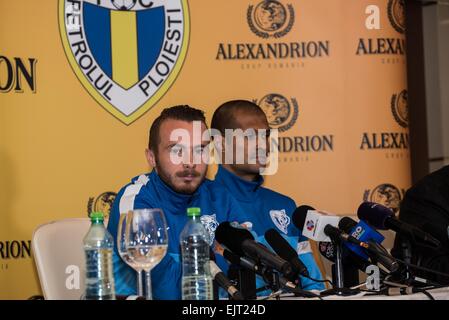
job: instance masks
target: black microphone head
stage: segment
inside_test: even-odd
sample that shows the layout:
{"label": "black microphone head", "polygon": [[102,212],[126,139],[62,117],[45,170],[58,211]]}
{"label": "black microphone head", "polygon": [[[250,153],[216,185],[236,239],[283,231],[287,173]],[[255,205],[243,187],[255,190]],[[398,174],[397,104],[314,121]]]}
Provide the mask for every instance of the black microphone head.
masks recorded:
{"label": "black microphone head", "polygon": [[349,217],[342,217],[339,222],[338,227],[343,231],[348,234],[350,234],[352,229],[357,225],[357,222],[351,218]]}
{"label": "black microphone head", "polygon": [[315,210],[314,208],[307,205],[302,205],[298,207],[297,207],[292,215],[292,220],[294,225],[302,232],[305,222],[306,217],[307,215],[307,211],[311,210]]}
{"label": "black microphone head", "polygon": [[277,230],[273,229],[269,229],[264,236],[268,243],[279,256],[283,259],[290,263],[293,269],[294,274],[291,275],[294,282],[297,277],[299,273],[305,276],[309,276],[308,270],[302,261],[298,258],[298,254],[296,252],[289,243]]}
{"label": "black microphone head", "polygon": [[223,257],[232,264],[239,265],[240,263],[240,257],[232,252],[226,249],[224,249],[223,253]]}
{"label": "black microphone head", "polygon": [[358,218],[367,222],[377,229],[385,230],[389,229],[386,226],[386,222],[388,218],[394,218],[394,214],[392,210],[380,204],[372,202],[363,202],[359,207],[357,211]]}
{"label": "black microphone head", "polygon": [[292,259],[297,257],[297,255],[295,251],[290,245],[280,234],[280,233],[275,230],[276,229],[271,228],[265,232],[265,238],[268,243],[279,256],[288,261]]}
{"label": "black microphone head", "polygon": [[254,240],[254,238],[250,232],[242,227],[238,227],[232,226],[230,222],[226,221],[219,224],[215,232],[215,238],[219,243],[238,255],[245,256],[243,251],[242,244],[245,240]]}

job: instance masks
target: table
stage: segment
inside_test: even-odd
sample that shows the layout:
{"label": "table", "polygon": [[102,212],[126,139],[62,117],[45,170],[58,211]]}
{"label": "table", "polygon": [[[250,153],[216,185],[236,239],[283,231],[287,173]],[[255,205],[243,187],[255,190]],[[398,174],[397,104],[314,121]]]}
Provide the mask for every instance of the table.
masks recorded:
{"label": "table", "polygon": [[[370,293],[364,292],[358,293],[360,294],[349,296],[341,296],[337,295],[322,297],[323,300],[429,300],[429,297],[422,293],[417,293],[409,295],[399,295],[395,296],[379,295],[373,295]],[[433,289],[428,291],[434,298],[436,300],[449,300],[449,287],[445,287],[443,288]],[[289,295],[285,296],[281,295],[281,300],[318,300],[318,298],[310,298],[296,297]]]}

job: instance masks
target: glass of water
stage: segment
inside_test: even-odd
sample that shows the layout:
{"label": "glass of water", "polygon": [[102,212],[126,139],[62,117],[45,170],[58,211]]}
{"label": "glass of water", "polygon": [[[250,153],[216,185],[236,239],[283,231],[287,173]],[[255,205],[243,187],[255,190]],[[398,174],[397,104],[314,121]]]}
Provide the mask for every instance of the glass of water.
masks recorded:
{"label": "glass of water", "polygon": [[163,259],[166,254],[168,245],[168,240],[167,225],[165,217],[161,209],[135,209],[127,213],[126,221],[125,242],[125,247],[132,264],[138,268],[145,271],[146,295],[147,300],[152,300],[151,275],[151,269],[155,266]]}
{"label": "glass of water", "polygon": [[126,224],[126,220],[128,216],[125,212],[120,215],[117,233],[117,244],[118,252],[122,260],[137,272],[137,296],[143,296],[142,275],[143,270],[139,265],[135,264],[129,255],[126,246],[125,238]]}

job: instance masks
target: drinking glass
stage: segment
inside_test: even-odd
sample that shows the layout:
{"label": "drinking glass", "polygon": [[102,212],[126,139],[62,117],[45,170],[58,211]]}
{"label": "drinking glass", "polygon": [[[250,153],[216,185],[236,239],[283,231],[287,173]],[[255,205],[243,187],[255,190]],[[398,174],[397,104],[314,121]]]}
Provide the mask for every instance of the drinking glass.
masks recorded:
{"label": "drinking glass", "polygon": [[163,259],[166,254],[168,245],[168,240],[167,225],[165,217],[161,209],[135,209],[127,213],[126,222],[125,241],[125,245],[128,255],[135,265],[145,271],[146,294],[145,296],[147,300],[152,300],[151,277],[151,270]]}

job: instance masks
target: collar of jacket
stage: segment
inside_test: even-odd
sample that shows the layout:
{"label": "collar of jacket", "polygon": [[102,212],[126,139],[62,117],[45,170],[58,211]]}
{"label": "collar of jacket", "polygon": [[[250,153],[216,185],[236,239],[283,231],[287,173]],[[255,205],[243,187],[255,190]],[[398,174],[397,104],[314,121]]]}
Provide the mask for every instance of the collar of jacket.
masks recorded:
{"label": "collar of jacket", "polygon": [[242,201],[250,202],[255,200],[258,196],[258,192],[264,181],[263,176],[259,175],[256,181],[248,181],[243,179],[236,175],[219,165],[215,180],[225,186],[225,187],[237,200]]}
{"label": "collar of jacket", "polygon": [[203,188],[204,183],[201,183],[197,190],[192,194],[185,194],[179,193],[175,191],[163,181],[154,169],[149,175],[150,181],[153,187],[153,191],[157,194],[157,196],[165,208],[169,210],[174,214],[186,214],[186,209],[193,204],[195,200],[199,198],[200,193]]}

